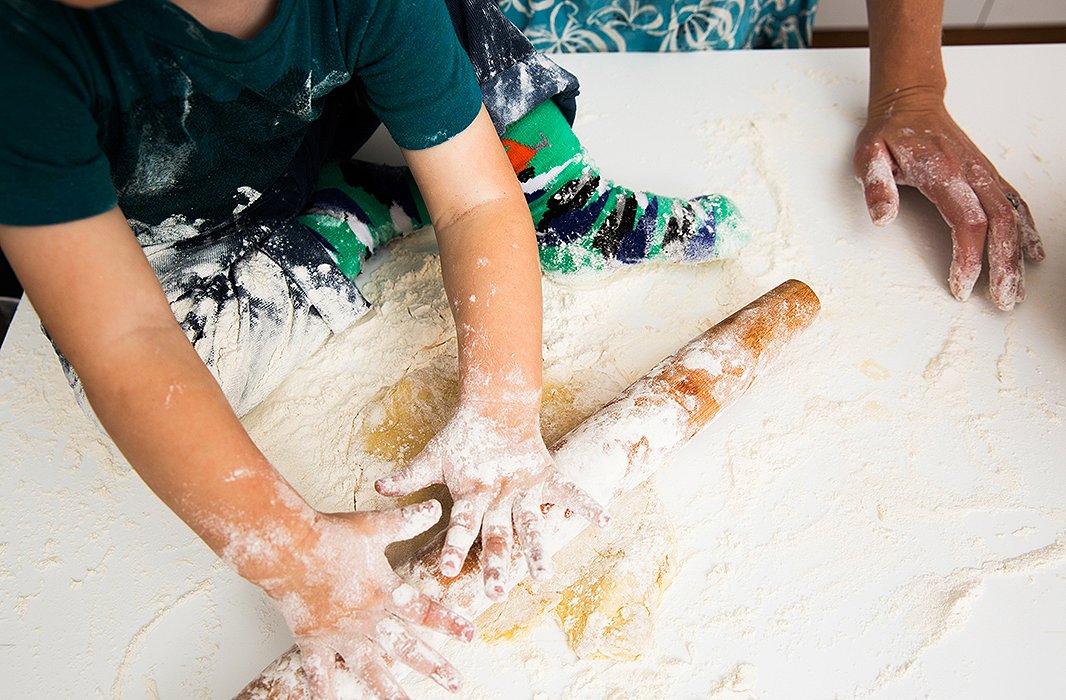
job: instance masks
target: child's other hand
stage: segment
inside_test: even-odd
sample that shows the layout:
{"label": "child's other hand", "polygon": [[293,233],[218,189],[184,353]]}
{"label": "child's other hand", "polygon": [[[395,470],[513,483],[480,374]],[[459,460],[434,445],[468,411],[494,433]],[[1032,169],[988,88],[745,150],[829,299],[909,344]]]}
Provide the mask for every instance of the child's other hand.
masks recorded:
{"label": "child's other hand", "polygon": [[900,203],[896,183],[915,187],[934,204],[951,229],[953,248],[949,277],[949,290],[959,301],[968,299],[987,255],[992,300],[1001,309],[1008,310],[1024,298],[1023,259],[1040,261],[1045,254],[1029,208],[1014,187],[1007,182],[949,115],[938,95],[926,96],[915,93],[871,104],[869,120],[857,139],[854,163],[855,174],[862,183],[870,216],[875,224],[885,226],[895,218]]}
{"label": "child's other hand", "polygon": [[[278,579],[261,583],[278,605],[293,632],[301,652],[303,668],[315,700],[332,699],[352,681],[346,675],[354,674],[379,698],[407,697],[387,668],[386,657],[401,661],[454,693],[461,685],[460,674],[438,653],[409,630],[411,622],[467,642],[473,637],[473,625],[402,581],[388,563],[383,550],[390,542],[408,539],[428,529],[440,518],[441,506],[436,500],[394,510],[328,514],[318,514],[307,537],[295,547],[294,571],[282,571]],[[347,673],[336,672],[346,666]]]}
{"label": "child's other hand", "polygon": [[603,508],[583,490],[557,471],[540,433],[539,405],[524,405],[465,400],[448,423],[409,465],[376,482],[377,491],[386,496],[404,496],[436,483],[446,483],[454,500],[449,527],[441,555],[440,572],[452,578],[458,574],[479,531],[482,537],[481,562],[487,596],[496,601],[506,595],[512,559],[512,543],[515,531],[532,576],[541,581],[551,576],[550,562],[545,549],[541,505],[548,502],[568,508],[602,527],[609,520]]}

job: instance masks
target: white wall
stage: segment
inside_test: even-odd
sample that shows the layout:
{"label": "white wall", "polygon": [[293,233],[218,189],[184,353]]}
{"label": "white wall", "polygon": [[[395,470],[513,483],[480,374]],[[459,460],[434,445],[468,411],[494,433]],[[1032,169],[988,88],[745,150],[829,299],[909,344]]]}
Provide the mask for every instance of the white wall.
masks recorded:
{"label": "white wall", "polygon": [[995,0],[989,9],[985,23],[988,26],[1023,25],[1028,24],[1066,24],[1066,0]]}
{"label": "white wall", "polygon": [[[1053,24],[1066,24],[1066,0],[945,0],[944,26],[966,28]],[[821,0],[816,18],[816,29],[837,29],[862,28],[866,26],[865,0]]]}

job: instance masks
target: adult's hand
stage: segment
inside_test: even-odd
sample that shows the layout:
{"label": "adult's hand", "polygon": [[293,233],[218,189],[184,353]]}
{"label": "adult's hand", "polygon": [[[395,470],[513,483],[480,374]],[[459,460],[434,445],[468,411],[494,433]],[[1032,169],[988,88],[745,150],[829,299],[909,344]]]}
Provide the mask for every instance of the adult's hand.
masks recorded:
{"label": "adult's hand", "polygon": [[1005,180],[950,116],[937,96],[926,97],[907,95],[871,107],[871,117],[857,139],[854,161],[854,172],[863,185],[867,207],[874,223],[884,227],[897,216],[899,204],[897,185],[914,186],[936,206],[951,230],[953,250],[948,280],[951,293],[959,300],[968,299],[987,256],[991,296],[996,306],[1007,311],[1024,298],[1024,260],[1042,260],[1045,254],[1029,208],[1016,189]]}
{"label": "adult's hand", "polygon": [[1045,255],[1029,209],[1017,191],[1000,174],[947,113],[943,100],[947,83],[941,55],[943,0],[866,0],[870,43],[870,83],[868,121],[857,140],[853,170],[862,183],[873,223],[886,226],[898,214],[898,184],[914,186],[936,206],[951,229],[953,249],[948,288],[958,300],[968,299],[987,256],[991,297],[997,306],[1005,311],[1024,298],[1024,259],[1039,260]]}

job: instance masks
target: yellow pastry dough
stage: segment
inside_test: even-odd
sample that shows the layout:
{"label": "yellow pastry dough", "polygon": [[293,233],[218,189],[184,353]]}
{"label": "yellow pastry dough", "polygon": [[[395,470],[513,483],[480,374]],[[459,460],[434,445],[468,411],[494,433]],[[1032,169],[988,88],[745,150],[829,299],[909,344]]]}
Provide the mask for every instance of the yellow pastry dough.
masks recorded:
{"label": "yellow pastry dough", "polygon": [[489,641],[512,639],[539,625],[549,615],[555,617],[565,633],[570,648],[580,657],[602,657],[620,660],[634,660],[650,646],[654,629],[654,615],[674,575],[676,538],[667,513],[656,493],[645,485],[620,500],[611,508],[616,515],[611,527],[604,530],[590,527],[555,557],[556,577],[538,586],[527,580],[512,591],[506,603],[488,610],[477,622],[483,639]]}

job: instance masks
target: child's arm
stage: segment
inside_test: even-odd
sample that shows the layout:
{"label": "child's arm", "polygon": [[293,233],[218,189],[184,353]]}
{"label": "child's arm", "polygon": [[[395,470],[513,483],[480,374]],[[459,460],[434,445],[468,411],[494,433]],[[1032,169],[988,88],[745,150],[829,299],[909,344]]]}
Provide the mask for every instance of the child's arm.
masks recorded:
{"label": "child's arm", "polygon": [[79,374],[98,417],[141,478],[184,521],[243,576],[263,587],[279,604],[304,652],[304,662],[321,694],[326,694],[335,651],[383,692],[390,689],[386,669],[366,639],[375,639],[410,665],[454,688],[458,674],[424,644],[405,644],[410,635],[389,613],[466,639],[472,636],[471,626],[400,582],[382,553],[388,541],[410,537],[432,525],[440,515],[436,502],[398,511],[327,515],[314,511],[273,468],[244,431],[217,384],[177,324],[155,275],[118,208],[84,220],[43,227],[0,227],[0,243],[51,336]]}
{"label": "child's arm", "polygon": [[448,142],[423,151],[404,152],[425,200],[439,240],[443,277],[458,332],[461,405],[449,423],[411,464],[377,483],[378,490],[385,495],[405,495],[433,483],[447,483],[455,502],[441,560],[442,574],[456,576],[478,531],[482,534],[482,559],[487,594],[496,600],[506,593],[513,535],[516,530],[532,574],[542,578],[550,573],[542,539],[540,506],[544,502],[559,503],[600,524],[607,522],[605,512],[588,495],[558,474],[540,436],[541,370],[541,278],[535,233],[525,198],[485,109],[468,128]]}
{"label": "child's arm", "polygon": [[[992,300],[1002,309],[1009,309],[1024,298],[1023,257],[1039,261],[1045,255],[1028,206],[948,114],[943,102],[946,80],[940,55],[942,0],[867,0],[870,30],[870,83],[868,121],[857,141],[853,169],[863,184],[871,219],[878,225],[886,225],[895,218],[899,204],[897,183],[916,187],[935,204],[952,231],[953,253],[949,276],[949,291],[961,301],[969,297],[987,252]],[[1007,105],[1010,90],[988,91],[992,105]]]}

